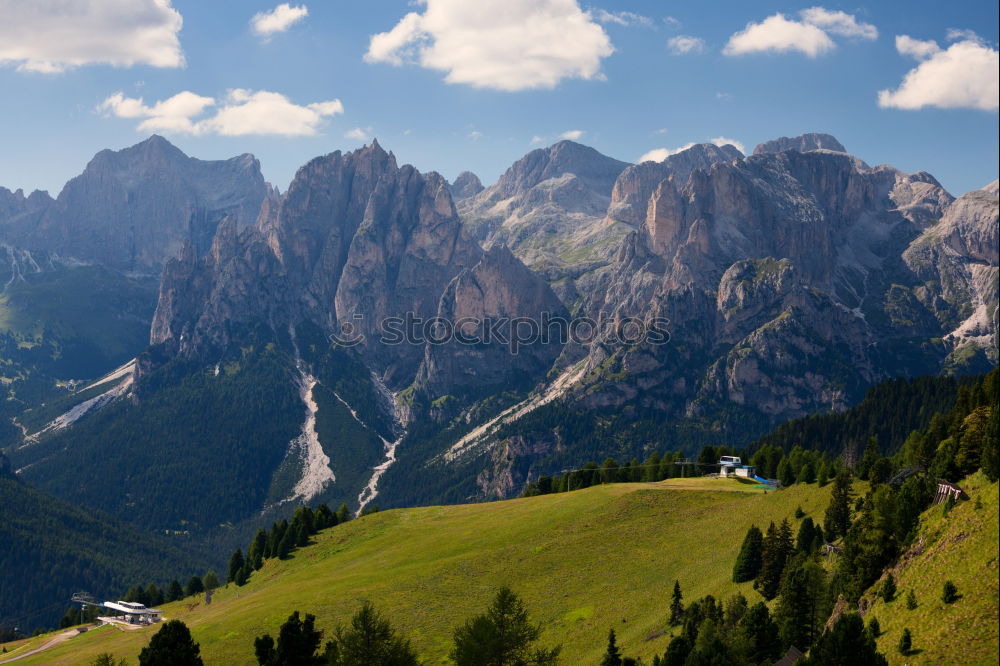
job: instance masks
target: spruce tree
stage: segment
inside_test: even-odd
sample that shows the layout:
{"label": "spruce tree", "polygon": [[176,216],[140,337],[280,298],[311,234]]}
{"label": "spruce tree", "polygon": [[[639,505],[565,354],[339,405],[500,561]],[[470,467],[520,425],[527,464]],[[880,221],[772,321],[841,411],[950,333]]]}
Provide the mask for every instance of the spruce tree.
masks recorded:
{"label": "spruce tree", "polygon": [[763,540],[763,535],[758,527],[751,525],[746,534],[733,569],[733,581],[738,583],[750,581],[756,578],[760,570]]}
{"label": "spruce tree", "polygon": [[683,597],[679,583],[679,580],[675,580],[670,607],[669,626],[678,626],[683,622],[684,616],[684,607],[682,601]]}
{"label": "spruce tree", "polygon": [[351,519],[351,514],[345,502],[339,508],[336,514],[338,524],[350,521]]}
{"label": "spruce tree", "polygon": [[203,581],[203,585],[206,590],[213,590],[219,587],[219,581],[217,576],[214,571],[210,571],[205,574]]}
{"label": "spruce tree", "polygon": [[247,558],[254,570],[259,570],[263,565],[267,548],[267,532],[263,529],[258,529],[248,549]]}
{"label": "spruce tree", "polygon": [[168,586],[165,600],[168,602],[176,601],[184,598],[184,592],[182,587],[178,580],[173,579]]}
{"label": "spruce tree", "polygon": [[761,567],[755,582],[754,586],[766,600],[771,600],[777,595],[781,577],[788,559],[794,547],[791,540],[791,530],[787,520],[783,520],[781,527],[775,527],[773,521],[769,526],[762,545]]}
{"label": "spruce tree", "polygon": [[204,591],[204,586],[200,577],[196,575],[190,578],[185,588],[185,596],[192,596],[200,593]]}
{"label": "spruce tree", "polygon": [[809,554],[813,549],[815,538],[815,532],[814,523],[811,517],[806,517],[800,525],[796,540],[796,551],[802,553]]}
{"label": "spruce tree", "polygon": [[620,651],[616,644],[616,637],[614,629],[612,627],[609,632],[607,649],[601,661],[601,666],[622,666],[622,660]]}
{"label": "spruce tree", "polygon": [[851,510],[852,485],[850,475],[846,472],[841,472],[835,479],[830,503],[826,511],[823,528],[826,538],[830,541],[845,536],[850,526]]}
{"label": "spruce tree", "polygon": [[911,588],[908,592],[906,598],[906,606],[908,610],[912,610],[916,609],[918,605],[916,596],[914,590]]}
{"label": "spruce tree", "polygon": [[237,549],[231,556],[229,561],[227,578],[227,582],[235,582],[238,572],[244,567],[244,558],[241,549]]}
{"label": "spruce tree", "polygon": [[881,629],[880,624],[877,618],[873,616],[870,620],[867,628],[869,633],[873,639],[877,639],[881,634]]}
{"label": "spruce tree", "polygon": [[549,666],[557,663],[560,648],[547,649],[534,646],[541,633],[541,627],[530,623],[526,607],[518,596],[508,588],[502,587],[485,613],[469,619],[454,631],[454,646],[449,657],[459,666],[478,666],[528,664],[535,666]]}
{"label": "spruce tree", "polygon": [[950,579],[944,583],[941,600],[948,605],[958,600],[958,593],[955,585]]}
{"label": "spruce tree", "polygon": [[771,617],[765,602],[759,602],[749,608],[737,625],[737,635],[742,638],[747,650],[746,656],[749,662],[755,664],[772,663],[781,656],[781,642],[779,638],[779,628]]}
{"label": "spruce tree", "polygon": [[847,664],[854,666],[887,666],[887,659],[877,651],[874,640],[866,630],[862,619],[856,613],[843,613],[832,629],[820,635],[815,644],[810,651],[808,659],[798,662],[803,666],[840,666]]}
{"label": "spruce tree", "polygon": [[326,657],[317,654],[323,633],[315,628],[315,616],[308,614],[301,620],[298,611],[294,611],[280,628],[277,643],[267,634],[255,639],[254,643],[255,655],[260,666],[322,666],[327,663]]}
{"label": "spruce tree", "polygon": [[674,638],[669,643],[665,654],[661,663],[662,666],[685,666],[692,649],[691,643],[685,636],[681,635]]}
{"label": "spruce tree", "polygon": [[883,582],[881,589],[881,595],[885,603],[890,603],[895,599],[897,588],[893,575],[889,572]]}
{"label": "spruce tree", "polygon": [[200,646],[194,642],[187,626],[179,620],[171,620],[164,623],[157,633],[153,635],[148,645],[141,650],[138,660],[139,666],[203,666],[203,662],[200,656]]}
{"label": "spruce tree", "polygon": [[145,590],[145,600],[143,603],[148,606],[153,607],[163,604],[165,600],[163,592],[158,586],[153,583],[150,583]]}
{"label": "spruce tree", "polygon": [[898,650],[901,655],[906,656],[911,652],[912,646],[912,636],[909,628],[904,628],[898,646]]}
{"label": "spruce tree", "polygon": [[335,639],[327,643],[326,656],[328,666],[415,666],[419,663],[408,639],[397,634],[387,619],[373,607],[370,602],[366,602],[358,612],[353,616],[349,628],[337,628]]}

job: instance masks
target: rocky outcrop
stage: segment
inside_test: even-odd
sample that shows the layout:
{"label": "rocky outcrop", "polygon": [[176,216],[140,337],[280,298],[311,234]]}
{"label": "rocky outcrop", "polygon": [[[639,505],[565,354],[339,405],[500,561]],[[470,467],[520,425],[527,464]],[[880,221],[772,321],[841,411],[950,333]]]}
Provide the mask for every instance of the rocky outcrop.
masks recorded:
{"label": "rocky outcrop", "polygon": [[[542,330],[547,321],[568,320],[568,314],[560,301],[544,281],[540,280],[503,245],[495,245],[483,255],[476,265],[459,273],[449,284],[440,300],[437,315],[442,322],[463,323],[443,343],[426,345],[422,364],[415,385],[435,398],[453,391],[484,390],[500,391],[532,388],[536,381],[545,374],[559,355],[563,346],[556,328]],[[443,339],[449,330],[442,329],[439,333]]]}
{"label": "rocky outcrop", "polygon": [[817,150],[828,150],[837,152],[846,153],[846,148],[835,138],[829,134],[819,133],[807,133],[792,138],[782,137],[764,142],[755,147],[753,154],[756,155],[781,152],[791,150],[802,152]]}
{"label": "rocky outcrop", "polygon": [[464,199],[476,195],[485,189],[477,175],[468,171],[462,171],[456,178],[454,182],[449,185],[450,192],[454,200]]}
{"label": "rocky outcrop", "polygon": [[650,197],[660,183],[671,177],[678,186],[683,185],[694,170],[707,170],[717,162],[731,162],[742,158],[743,154],[732,145],[717,146],[713,144],[699,144],[671,155],[661,162],[650,161],[630,166],[623,171],[616,180],[607,212],[609,222],[618,221],[637,228],[645,219]]}
{"label": "rocky outcrop", "polygon": [[996,331],[998,315],[998,255],[1000,248],[998,241],[998,182],[994,182],[984,188],[967,193],[954,201],[937,223],[929,227],[910,244],[903,255],[904,263],[923,281],[914,291],[916,298],[933,312],[948,332],[948,337],[960,345],[969,341],[982,349],[994,363],[997,359]]}
{"label": "rocky outcrop", "polygon": [[549,281],[567,306],[574,306],[589,291],[601,269],[609,263],[628,229],[603,223],[614,182],[627,164],[603,155],[592,149],[570,141],[562,141],[546,149],[534,150],[513,164],[495,184],[472,197],[457,201],[459,212],[472,237],[484,245],[504,244],[522,261]]}
{"label": "rocky outcrop", "polygon": [[222,161],[203,161],[189,157],[161,137],[155,136],[122,151],[103,150],[94,157],[81,175],[69,181],[54,202],[44,206],[44,214],[21,216],[0,227],[8,242],[32,251],[45,251],[88,263],[99,263],[119,270],[158,273],[164,262],[189,242],[198,254],[208,250],[218,224],[223,218],[232,217],[241,226],[253,226],[267,192],[258,161],[248,154]]}
{"label": "rocky outcrop", "polygon": [[[151,342],[186,358],[211,358],[232,345],[252,326],[263,324],[280,336],[291,327],[308,320],[332,336],[348,331],[353,350],[391,389],[398,390],[412,383],[426,355],[424,343],[417,339],[386,344],[386,323],[392,321],[427,321],[439,313],[443,303],[453,299],[456,314],[478,308],[511,316],[534,316],[555,300],[547,286],[507,252],[484,253],[463,231],[445,180],[435,173],[421,174],[409,165],[398,167],[394,156],[375,143],[360,150],[316,158],[300,169],[275,211],[267,204],[256,228],[242,230],[234,219],[220,225],[209,253],[200,257],[189,245],[182,256],[166,264]],[[435,391],[468,384],[475,376],[474,359],[453,359],[424,374]],[[483,284],[485,301],[474,307],[467,302],[462,284]],[[473,385],[494,381],[487,371]],[[524,372],[545,372],[537,362]],[[463,295],[442,298],[446,292]]]}

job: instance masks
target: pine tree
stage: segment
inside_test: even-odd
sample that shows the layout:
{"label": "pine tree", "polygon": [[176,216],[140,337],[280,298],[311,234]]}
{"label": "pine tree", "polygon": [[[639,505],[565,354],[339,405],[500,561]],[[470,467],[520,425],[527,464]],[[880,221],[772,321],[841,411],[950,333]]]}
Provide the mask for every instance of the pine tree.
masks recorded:
{"label": "pine tree", "polygon": [[338,524],[350,521],[351,519],[351,514],[345,502],[339,508],[336,514]]}
{"label": "pine tree", "polygon": [[540,626],[529,623],[527,610],[518,596],[507,587],[500,589],[487,611],[468,620],[454,631],[454,646],[449,657],[459,666],[488,666],[492,664],[532,664],[536,666],[549,666],[557,663],[560,648],[547,649],[534,647],[541,633]]}
{"label": "pine tree", "polygon": [[849,663],[853,666],[887,666],[887,661],[884,656],[877,652],[875,642],[865,628],[862,620],[856,613],[843,613],[832,629],[820,635],[810,652],[808,659],[799,663],[805,666],[838,666]]}
{"label": "pine tree", "polygon": [[308,614],[301,620],[298,611],[294,611],[280,628],[277,643],[267,634],[256,638],[254,642],[255,655],[260,666],[323,666],[327,661],[326,657],[317,655],[323,632],[315,629],[315,616]]}
{"label": "pine tree", "polygon": [[881,634],[880,624],[877,618],[873,616],[868,624],[868,631],[872,638],[874,639],[878,638]]}
{"label": "pine tree", "polygon": [[906,606],[908,610],[912,610],[916,609],[918,605],[916,596],[914,590],[911,588],[908,592],[906,598]]}
{"label": "pine tree", "polygon": [[616,636],[613,627],[609,632],[607,649],[601,662],[601,666],[622,666],[622,660],[620,651],[616,644]]}
{"label": "pine tree", "polygon": [[771,600],[777,595],[783,571],[789,558],[793,552],[794,547],[791,536],[791,528],[786,518],[777,529],[772,521],[763,540],[761,562],[761,567],[755,582],[754,586],[767,600]]}
{"label": "pine tree", "polygon": [[244,558],[241,549],[237,549],[232,555],[229,561],[228,569],[227,582],[235,582],[237,574],[244,565]]}
{"label": "pine tree", "polygon": [[685,665],[692,650],[692,646],[689,640],[685,636],[681,635],[674,638],[669,643],[665,654],[661,662],[661,666],[683,666]]}
{"label": "pine tree", "polygon": [[816,534],[813,521],[811,517],[806,517],[800,525],[796,540],[796,551],[807,554],[812,552]]}
{"label": "pine tree", "polygon": [[219,587],[219,581],[217,576],[214,571],[210,571],[205,574],[203,581],[203,585],[206,590],[213,590]]}
{"label": "pine tree", "polygon": [[158,586],[153,583],[150,583],[145,590],[145,605],[153,607],[163,604],[165,600],[163,592]]}
{"label": "pine tree", "polygon": [[349,627],[336,629],[336,638],[326,644],[327,666],[415,666],[419,663],[408,639],[397,634],[386,618],[374,608],[370,602],[366,602],[358,612],[353,616]]}
{"label": "pine tree", "polygon": [[203,666],[203,662],[200,656],[200,646],[194,642],[187,626],[179,620],[171,620],[164,623],[157,633],[153,635],[148,645],[140,652],[138,661],[140,666]]}
{"label": "pine tree", "polygon": [[683,622],[684,616],[684,607],[682,601],[683,597],[679,583],[679,580],[675,580],[670,607],[669,626],[675,626],[679,625]]}
{"label": "pine tree", "polygon": [[790,566],[781,579],[779,598],[774,617],[780,629],[781,636],[785,644],[792,644],[802,650],[808,649],[815,639],[826,614],[819,604],[826,593],[825,576],[822,567],[813,562],[807,561],[799,566]]}
{"label": "pine tree", "polygon": [[247,560],[251,563],[251,567],[255,570],[259,570],[263,565],[267,548],[267,532],[263,529],[258,529],[248,549]]}
{"label": "pine tree", "polygon": [[898,650],[901,655],[906,656],[911,652],[912,646],[912,636],[909,628],[904,628],[902,635],[898,644]]}
{"label": "pine tree", "polygon": [[276,556],[282,560],[287,559],[293,548],[294,548],[296,536],[290,526],[284,530],[283,535],[277,547]]}
{"label": "pine tree", "polygon": [[755,525],[751,525],[746,534],[735,564],[733,572],[733,581],[738,583],[750,581],[756,578],[760,570],[763,539],[762,533]]}
{"label": "pine tree", "polygon": [[831,541],[846,535],[850,526],[851,510],[850,506],[852,485],[848,472],[842,472],[836,476],[830,502],[826,512],[823,527],[826,538]]}
{"label": "pine tree", "polygon": [[737,625],[737,635],[742,638],[747,650],[746,656],[749,663],[757,664],[764,663],[772,663],[781,656],[781,644],[778,627],[772,619],[765,603],[759,602],[749,608]]}
{"label": "pine tree", "polygon": [[185,588],[185,596],[191,596],[199,594],[205,590],[201,577],[195,575],[190,578]]}
{"label": "pine tree", "polygon": [[173,579],[168,586],[165,600],[168,602],[176,601],[184,598],[184,592],[182,587],[178,580]]}
{"label": "pine tree", "polygon": [[959,598],[956,586],[950,579],[944,583],[942,595],[942,601],[947,604],[954,603]]}
{"label": "pine tree", "polygon": [[883,583],[881,590],[881,595],[885,603],[890,603],[895,599],[897,588],[893,575],[889,573]]}

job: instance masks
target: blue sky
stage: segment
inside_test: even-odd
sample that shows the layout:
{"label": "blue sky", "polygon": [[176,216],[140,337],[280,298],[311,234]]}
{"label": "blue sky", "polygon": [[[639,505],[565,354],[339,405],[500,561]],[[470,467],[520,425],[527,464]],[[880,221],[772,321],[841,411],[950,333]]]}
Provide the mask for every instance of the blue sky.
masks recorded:
{"label": "blue sky", "polygon": [[[931,172],[955,195],[984,185],[998,176],[997,70],[998,8],[995,0],[955,3],[917,1],[840,5],[827,3],[607,1],[590,4],[573,0],[381,1],[305,0],[274,12],[278,2],[191,2],[183,0],[93,0],[89,3],[0,0],[0,186],[57,192],[99,149],[130,146],[156,130],[192,156],[213,160],[251,151],[261,160],[265,176],[284,191],[298,166],[316,155],[358,147],[374,135],[403,162],[453,178],[464,169],[475,171],[487,185],[525,152],[568,136],[626,162],[724,136],[751,150],[760,140],[812,131],[829,132],[866,162]],[[96,15],[66,16],[67,8],[87,4]]]}

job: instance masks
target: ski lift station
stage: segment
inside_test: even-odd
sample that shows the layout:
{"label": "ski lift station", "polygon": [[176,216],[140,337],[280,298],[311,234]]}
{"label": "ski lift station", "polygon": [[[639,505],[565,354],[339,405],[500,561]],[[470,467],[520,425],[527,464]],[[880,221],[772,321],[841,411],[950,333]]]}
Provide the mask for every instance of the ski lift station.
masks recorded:
{"label": "ski lift station", "polygon": [[160,610],[146,607],[143,604],[123,601],[105,602],[101,605],[115,613],[111,617],[99,619],[121,622],[133,625],[147,625],[159,622],[162,618],[162,614]]}
{"label": "ski lift station", "polygon": [[722,456],[719,462],[719,476],[724,478],[737,477],[743,477],[755,480],[756,476],[755,468],[750,465],[746,465],[742,464],[741,458],[734,456]]}

